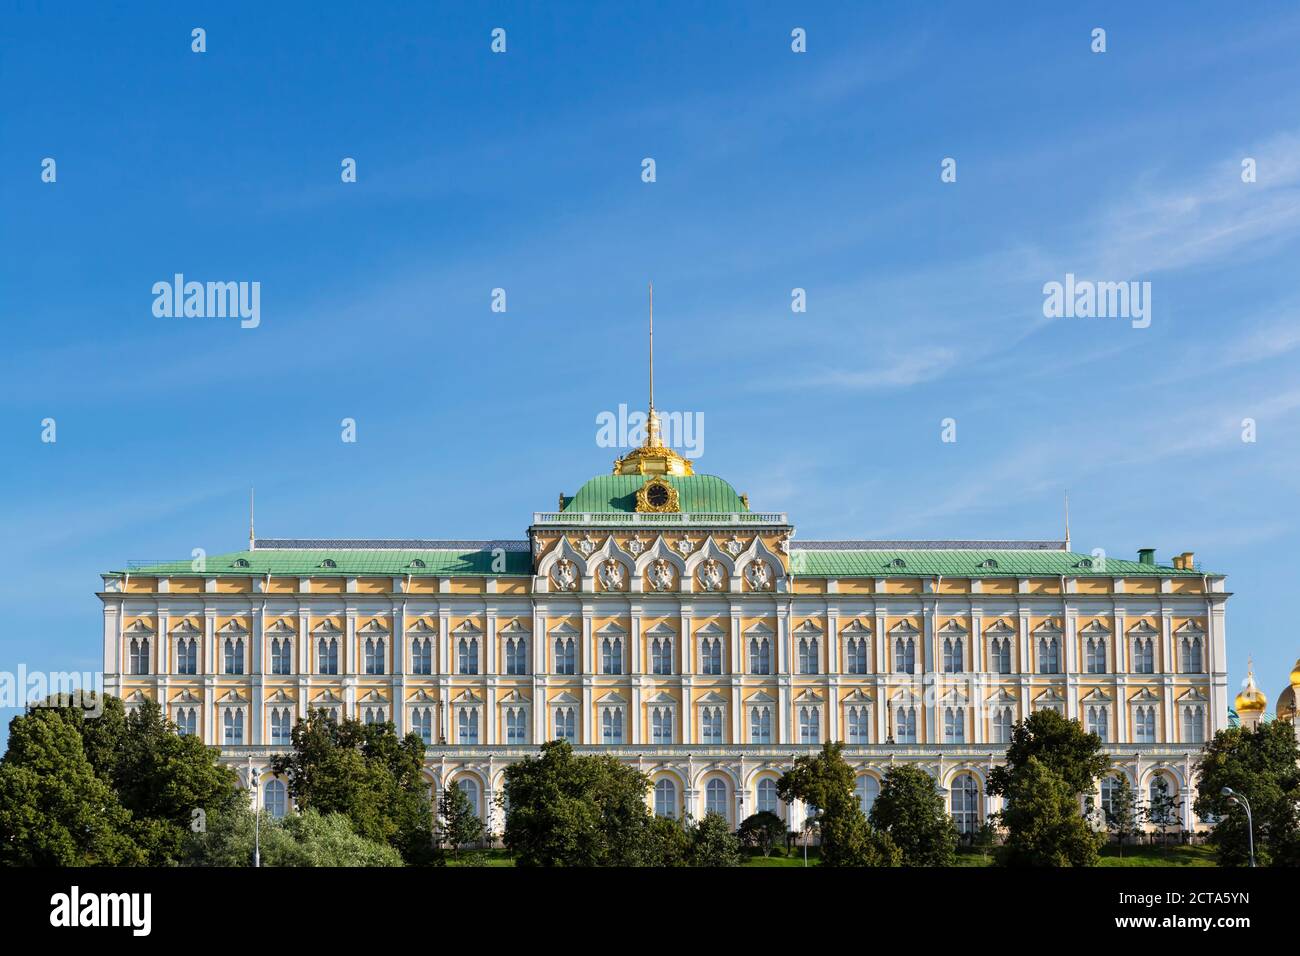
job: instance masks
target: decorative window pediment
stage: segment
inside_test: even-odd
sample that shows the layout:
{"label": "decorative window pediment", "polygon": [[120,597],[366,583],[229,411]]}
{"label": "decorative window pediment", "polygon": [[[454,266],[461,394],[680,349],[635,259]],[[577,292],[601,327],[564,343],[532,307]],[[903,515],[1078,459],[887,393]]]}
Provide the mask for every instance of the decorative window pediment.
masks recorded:
{"label": "decorative window pediment", "polygon": [[660,691],[646,700],[646,703],[653,704],[666,704],[675,705],[678,700],[666,691]]}
{"label": "decorative window pediment", "polygon": [[759,620],[749,626],[744,632],[744,637],[770,637],[776,632],[763,621]]}
{"label": "decorative window pediment", "polygon": [[291,623],[289,619],[279,618],[270,624],[265,630],[265,634],[272,637],[295,636],[297,631],[296,627]]}
{"label": "decorative window pediment", "polygon": [[793,633],[797,636],[820,636],[825,632],[816,619],[810,618],[805,620],[795,628]]}
{"label": "decorative window pediment", "polygon": [[1189,689],[1177,698],[1181,702],[1185,701],[1190,702],[1203,702],[1209,700],[1206,694],[1199,688],[1194,687]]}
{"label": "decorative window pediment", "polygon": [[1129,697],[1129,703],[1142,703],[1155,702],[1160,700],[1160,696],[1147,687],[1143,687],[1136,693]]}
{"label": "decorative window pediment", "polygon": [[870,625],[866,624],[859,618],[855,618],[841,629],[841,635],[851,637],[869,637],[872,632]]}
{"label": "decorative window pediment", "polygon": [[312,699],[311,703],[313,707],[317,707],[327,705],[339,704],[343,703],[343,699],[334,692],[333,689],[328,688]]}
{"label": "decorative window pediment", "polygon": [[239,619],[232,619],[216,631],[218,634],[224,637],[228,636],[232,637],[247,636],[249,632],[246,626]]}
{"label": "decorative window pediment", "polygon": [[611,691],[596,699],[596,703],[601,706],[620,705],[626,704],[627,700],[616,691]]}
{"label": "decorative window pediment", "polygon": [[1106,636],[1111,633],[1110,628],[1102,621],[1098,619],[1093,619],[1078,632],[1085,637]]}
{"label": "decorative window pediment", "polygon": [[497,634],[509,637],[514,636],[528,636],[529,630],[523,626],[517,618],[510,620],[507,624],[497,630]]}
{"label": "decorative window pediment", "polygon": [[1003,618],[998,618],[985,628],[985,636],[1002,637],[1014,635],[1017,630]]}
{"label": "decorative window pediment", "polygon": [[1179,636],[1191,638],[1192,637],[1204,636],[1205,631],[1197,622],[1188,620],[1174,630],[1174,634]]}
{"label": "decorative window pediment", "polygon": [[248,696],[241,688],[233,688],[222,697],[218,699],[217,704],[224,705],[246,704],[250,701]]}
{"label": "decorative window pediment", "polygon": [[170,634],[174,637],[196,637],[201,634],[201,630],[197,627],[188,619],[181,619],[172,629]]}
{"label": "decorative window pediment", "polygon": [[371,689],[365,696],[359,699],[358,703],[367,704],[379,704],[388,702],[388,697],[384,695],[376,689]]}
{"label": "decorative window pediment", "polygon": [[483,699],[473,688],[469,688],[453,698],[452,703],[459,705],[480,704]]}
{"label": "decorative window pediment", "polygon": [[853,704],[868,704],[873,703],[874,698],[859,688],[855,688],[852,692],[842,699],[842,703]]}
{"label": "decorative window pediment", "polygon": [[794,698],[794,703],[806,703],[817,704],[823,702],[823,696],[814,689],[808,688]]}
{"label": "decorative window pediment", "polygon": [[987,702],[998,704],[1012,704],[1018,701],[1017,695],[1013,694],[1004,687],[1000,687],[995,693],[986,698]]}
{"label": "decorative window pediment", "polygon": [[940,703],[964,706],[967,702],[967,697],[956,688],[950,688],[939,700]]}
{"label": "decorative window pediment", "polygon": [[1045,637],[1058,636],[1063,633],[1059,624],[1053,619],[1048,618],[1031,630],[1033,635],[1039,637]]}
{"label": "decorative window pediment", "polygon": [[747,704],[771,704],[776,703],[776,699],[763,691],[759,690],[745,699]]}
{"label": "decorative window pediment", "polygon": [[728,699],[714,691],[710,691],[695,700],[696,705],[725,705],[729,703]]}
{"label": "decorative window pediment", "polygon": [[295,699],[291,696],[282,688],[278,688],[275,692],[266,698],[266,702],[279,704],[294,703]]}
{"label": "decorative window pediment", "polygon": [[123,633],[127,636],[151,636],[155,633],[155,629],[142,619],[136,619],[131,625],[124,629]]}
{"label": "decorative window pediment", "polygon": [[710,621],[698,628],[694,632],[697,637],[723,637],[727,635],[727,630],[719,626],[716,622]]}
{"label": "decorative window pediment", "polygon": [[342,634],[343,630],[330,618],[326,618],[312,630],[312,636],[336,636]]}
{"label": "decorative window pediment", "polygon": [[1045,690],[1033,698],[1034,703],[1062,703],[1065,699],[1063,695],[1054,687],[1050,687]]}
{"label": "decorative window pediment", "polygon": [[581,633],[579,629],[570,624],[567,620],[561,620],[549,629],[548,634],[551,637],[560,637],[564,638],[577,636]]}
{"label": "decorative window pediment", "polygon": [[904,619],[890,628],[888,632],[891,637],[898,637],[915,636],[920,634],[920,630],[908,620]]}
{"label": "decorative window pediment", "polygon": [[1099,688],[1095,688],[1086,695],[1080,698],[1080,703],[1109,703],[1113,698],[1103,689]]}
{"label": "decorative window pediment", "polygon": [[498,705],[521,705],[529,703],[529,698],[516,688],[501,696],[498,700]]}
{"label": "decorative window pediment", "polygon": [[958,619],[950,619],[939,629],[938,633],[943,636],[966,636],[969,632],[968,628]]}
{"label": "decorative window pediment", "polygon": [[1134,625],[1129,628],[1128,633],[1130,637],[1146,637],[1158,634],[1158,630],[1145,620],[1139,620]]}
{"label": "decorative window pediment", "polygon": [[389,628],[377,618],[370,621],[358,630],[358,634],[365,636],[371,636],[382,635],[387,636],[390,632]]}
{"label": "decorative window pediment", "polygon": [[481,628],[475,623],[473,619],[467,619],[452,630],[452,634],[457,637],[481,636],[483,632]]}
{"label": "decorative window pediment", "polygon": [[171,700],[171,704],[197,704],[202,702],[202,698],[195,694],[190,689],[185,689]]}
{"label": "decorative window pediment", "polygon": [[407,627],[407,635],[432,636],[436,635],[438,631],[436,622],[432,623],[424,617],[419,617]]}
{"label": "decorative window pediment", "polygon": [[431,694],[424,688],[420,688],[412,695],[407,700],[408,703],[436,703],[437,698]]}
{"label": "decorative window pediment", "polygon": [[548,700],[548,705],[556,705],[561,704],[566,705],[581,704],[581,699],[567,691],[563,691]]}

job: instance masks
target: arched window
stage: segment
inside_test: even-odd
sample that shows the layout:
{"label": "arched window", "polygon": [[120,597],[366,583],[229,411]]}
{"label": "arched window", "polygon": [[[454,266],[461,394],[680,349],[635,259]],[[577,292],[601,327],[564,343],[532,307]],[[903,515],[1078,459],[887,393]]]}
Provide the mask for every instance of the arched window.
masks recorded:
{"label": "arched window", "polygon": [[1156,715],[1154,706],[1138,706],[1135,710],[1134,734],[1137,743],[1156,743]]}
{"label": "arched window", "polygon": [[1011,743],[1013,716],[1012,709],[1007,706],[994,709],[992,723],[992,737],[994,743]]}
{"label": "arched window", "polygon": [[223,716],[223,745],[237,745],[244,743],[244,718],[242,708],[227,707]]}
{"label": "arched window", "polygon": [[368,725],[375,724],[382,724],[386,722],[386,710],[382,707],[366,707],[364,711],[364,723]]}
{"label": "arched window", "polygon": [[272,708],[271,715],[271,744],[276,745],[288,745],[291,740],[291,710],[286,707]]}
{"label": "arched window", "polygon": [[365,644],[365,673],[369,675],[378,675],[385,673],[385,641],[381,638],[367,638]]}
{"label": "arched window", "polygon": [[468,638],[462,637],[458,643],[458,669],[461,674],[473,675],[478,673],[479,645],[477,638]]}
{"label": "arched window", "polygon": [[339,665],[338,642],[336,638],[322,638],[318,642],[318,658],[319,670],[322,675],[336,675],[339,671]]}
{"label": "arched window", "polygon": [[727,792],[726,783],[721,779],[715,777],[709,781],[706,787],[706,795],[705,812],[718,814],[725,819],[729,818]]}
{"label": "arched window", "polygon": [[990,668],[992,672],[1003,674],[1011,674],[1011,642],[1009,637],[993,638],[990,643]]}
{"label": "arched window", "polygon": [[654,788],[655,798],[655,815],[662,818],[675,819],[677,815],[677,803],[676,788],[674,782],[666,777],[656,783]]}
{"label": "arched window", "polygon": [[913,674],[915,670],[915,640],[911,637],[898,637],[895,642],[895,672]]}
{"label": "arched window", "polygon": [[965,716],[963,707],[944,707],[944,733],[945,743],[964,743]]}
{"label": "arched window", "polygon": [[772,729],[772,721],[771,708],[766,706],[754,706],[750,712],[750,743],[771,743]]}
{"label": "arched window", "polygon": [[817,674],[819,670],[819,655],[818,640],[814,638],[801,638],[799,644],[799,673],[807,675]]}
{"label": "arched window", "polygon": [[274,819],[281,819],[286,815],[288,804],[287,788],[285,782],[278,778],[272,778],[263,785],[264,797],[264,808],[270,817]]}
{"label": "arched window", "polygon": [[602,642],[602,672],[606,674],[620,675],[623,670],[623,640],[619,637],[610,638],[606,637]]}
{"label": "arched window", "polygon": [[433,724],[432,708],[426,707],[418,707],[412,710],[411,731],[417,734],[425,745],[431,745]]}
{"label": "arched window", "polygon": [[1203,648],[1201,636],[1184,637],[1181,643],[1182,673],[1201,673],[1203,669]]}
{"label": "arched window", "polygon": [[130,673],[134,675],[144,675],[149,673],[150,661],[150,653],[149,649],[150,643],[148,638],[131,638],[129,652],[129,659]]}
{"label": "arched window", "polygon": [[916,710],[914,706],[899,706],[896,711],[894,732],[896,743],[917,743]]}
{"label": "arched window", "polygon": [[764,811],[779,815],[779,802],[776,781],[768,776],[758,782],[757,791],[756,807],[759,812]]}
{"label": "arched window", "polygon": [[855,783],[855,795],[862,813],[869,815],[880,791],[880,784],[875,777],[868,775],[858,776]]}
{"label": "arched window", "polygon": [[197,709],[193,707],[181,708],[176,712],[176,723],[179,735],[196,735],[198,723],[197,720]]}
{"label": "arched window", "polygon": [[555,673],[563,675],[572,675],[576,673],[576,661],[575,642],[573,638],[557,638],[555,642]]}
{"label": "arched window", "polygon": [[1087,672],[1093,674],[1101,674],[1106,672],[1106,643],[1103,637],[1089,637],[1086,645]]}
{"label": "arched window", "polygon": [[476,708],[470,707],[460,707],[458,717],[458,739],[460,744],[478,744],[478,717]]}
{"label": "arched window", "polygon": [[576,725],[574,709],[570,707],[560,707],[555,709],[555,739],[560,739],[576,743]]}
{"label": "arched window", "polygon": [[724,742],[724,724],[722,707],[717,706],[706,706],[701,709],[701,743],[720,744]]}
{"label": "arched window", "polygon": [[1148,637],[1139,637],[1134,639],[1133,672],[1145,674],[1154,673],[1154,645],[1152,639]]}
{"label": "arched window", "polygon": [[952,816],[957,830],[962,834],[972,834],[977,830],[980,821],[979,806],[980,790],[978,782],[971,774],[962,773],[954,781],[951,790]]}
{"label": "arched window", "polygon": [[1060,673],[1059,643],[1056,637],[1044,637],[1039,640],[1038,646],[1039,658],[1039,674],[1053,674]]}
{"label": "arched window", "polygon": [[800,707],[799,716],[800,742],[804,744],[812,744],[819,743],[821,738],[820,731],[820,712],[818,707]]}
{"label": "arched window", "polygon": [[515,638],[509,638],[506,642],[506,674],[511,675],[522,675],[527,673],[527,642],[522,636]]}
{"label": "arched window", "polygon": [[722,643],[720,638],[705,638],[701,644],[701,673],[707,675],[722,675]]}
{"label": "arched window", "polygon": [[847,713],[848,735],[848,742],[861,744],[869,742],[869,711],[867,706],[850,706]]}
{"label": "arched window", "polygon": [[846,643],[846,672],[850,674],[867,674],[867,643],[865,638],[850,638]]}
{"label": "arched window", "polygon": [[1108,728],[1109,724],[1108,709],[1105,705],[1089,705],[1087,711],[1087,729],[1089,733],[1096,734],[1104,744],[1108,739]]}
{"label": "arched window", "polygon": [[964,653],[963,642],[961,638],[945,638],[943,648],[943,667],[945,673],[960,673],[964,668]]}
{"label": "arched window", "polygon": [[418,675],[428,675],[432,673],[433,658],[431,641],[427,638],[415,638],[412,643],[412,673]]}
{"label": "arched window", "polygon": [[750,659],[750,670],[752,674],[763,675],[771,674],[771,660],[770,643],[767,638],[751,638],[749,655]]}
{"label": "arched window", "polygon": [[192,638],[181,638],[177,645],[177,674],[192,675],[197,674],[197,641]]}
{"label": "arched window", "polygon": [[224,672],[229,675],[239,675],[244,673],[244,642],[242,638],[236,639],[226,638],[224,644]]}
{"label": "arched window", "polygon": [[672,710],[667,707],[654,707],[651,712],[652,736],[652,742],[658,744],[669,744],[673,742],[673,721]]}
{"label": "arched window", "polygon": [[1108,819],[1116,814],[1120,808],[1117,803],[1117,798],[1121,778],[1117,775],[1111,774],[1102,779],[1100,789],[1100,805],[1104,818]]}
{"label": "arched window", "polygon": [[506,712],[506,743],[511,744],[522,744],[527,742],[527,715],[525,709],[521,707],[509,707]]}
{"label": "arched window", "polygon": [[1183,709],[1183,742],[1190,743],[1203,743],[1205,739],[1205,713],[1203,705],[1186,705]]}
{"label": "arched window", "polygon": [[602,742],[606,744],[621,744],[623,740],[623,711],[621,707],[607,706],[602,709]]}
{"label": "arched window", "polygon": [[288,638],[274,638],[271,644],[271,673],[275,675],[289,675],[292,671],[292,641]]}
{"label": "arched window", "polygon": [[476,816],[481,817],[481,809],[479,805],[479,789],[477,781],[471,778],[466,777],[459,780],[456,785],[466,796]]}
{"label": "arched window", "polygon": [[[651,648],[652,664],[652,673],[659,675],[667,675],[672,673],[672,639],[656,637],[652,642]],[[609,665],[606,665],[605,673],[618,673],[609,669]],[[607,654],[611,652],[602,647],[603,652]],[[604,645],[608,646],[609,642],[607,639]]]}

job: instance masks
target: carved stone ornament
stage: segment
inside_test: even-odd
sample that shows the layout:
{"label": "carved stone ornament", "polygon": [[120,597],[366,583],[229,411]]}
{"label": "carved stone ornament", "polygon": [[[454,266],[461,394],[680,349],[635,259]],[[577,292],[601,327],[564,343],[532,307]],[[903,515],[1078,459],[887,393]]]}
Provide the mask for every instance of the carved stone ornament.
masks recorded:
{"label": "carved stone ornament", "polygon": [[733,556],[738,556],[744,550],[745,544],[737,536],[733,535],[731,539],[726,544],[727,551]]}
{"label": "carved stone ornament", "polygon": [[746,568],[744,574],[752,590],[758,591],[769,590],[772,585],[772,574],[770,566],[765,561],[756,560],[749,563]]}
{"label": "carved stone ornament", "polygon": [[582,540],[577,545],[578,550],[585,555],[589,556],[597,549],[597,543],[592,538],[590,534],[586,534]]}
{"label": "carved stone ornament", "polygon": [[665,559],[661,558],[653,562],[649,570],[649,580],[653,589],[657,591],[665,591],[671,589],[673,582],[673,568],[671,562]]}
{"label": "carved stone ornament", "polygon": [[709,592],[720,591],[723,585],[723,567],[717,560],[709,559],[701,564],[699,571],[699,581],[703,590]]}
{"label": "carved stone ornament", "polygon": [[690,554],[694,549],[695,543],[687,537],[684,537],[678,541],[676,547],[684,556]]}
{"label": "carved stone ornament", "polygon": [[553,579],[558,591],[572,591],[577,589],[579,581],[579,573],[576,565],[571,559],[562,559],[556,562],[553,572]]}
{"label": "carved stone ornament", "polygon": [[614,559],[605,560],[600,566],[598,573],[602,586],[607,590],[617,590],[622,587],[625,577],[625,569],[622,563]]}
{"label": "carved stone ornament", "polygon": [[627,543],[627,550],[633,555],[639,555],[645,550],[646,544],[640,535],[636,536]]}

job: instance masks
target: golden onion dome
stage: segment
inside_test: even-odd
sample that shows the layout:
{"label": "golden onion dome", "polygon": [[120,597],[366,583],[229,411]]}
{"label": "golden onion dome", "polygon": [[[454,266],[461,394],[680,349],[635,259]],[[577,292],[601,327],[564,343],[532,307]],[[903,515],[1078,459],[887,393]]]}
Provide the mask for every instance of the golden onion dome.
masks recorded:
{"label": "golden onion dome", "polygon": [[1248,673],[1241,692],[1235,698],[1234,707],[1238,714],[1247,713],[1261,713],[1268,707],[1266,698],[1256,683],[1253,671],[1253,661],[1248,664]]}
{"label": "golden onion dome", "polygon": [[1300,659],[1298,659],[1293,668],[1290,674],[1290,684],[1294,687],[1300,685]]}
{"label": "golden onion dome", "polygon": [[1296,712],[1296,696],[1294,687],[1287,687],[1281,693],[1275,706],[1274,711],[1277,719],[1287,721],[1293,720]]}

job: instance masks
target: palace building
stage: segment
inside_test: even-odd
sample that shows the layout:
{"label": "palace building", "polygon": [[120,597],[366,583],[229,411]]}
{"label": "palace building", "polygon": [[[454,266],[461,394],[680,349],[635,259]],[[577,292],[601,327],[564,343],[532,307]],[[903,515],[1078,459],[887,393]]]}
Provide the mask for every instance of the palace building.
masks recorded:
{"label": "palace building", "polygon": [[[462,787],[498,833],[503,769],[547,740],[566,737],[578,752],[611,752],[649,774],[654,812],[678,817],[716,811],[735,824],[758,809],[774,810],[798,827],[803,809],[781,806],[774,783],[796,756],[842,740],[864,806],[870,806],[889,767],[914,763],[934,776],[960,828],[970,833],[997,805],[983,793],[987,772],[1003,758],[1014,721],[1051,707],[1100,735],[1116,766],[1144,796],[1162,782],[1180,805],[1184,829],[1200,829],[1191,812],[1196,755],[1207,737],[1228,725],[1224,576],[1199,570],[1189,552],[1161,565],[1150,549],[1129,560],[1073,552],[1065,541],[803,541],[786,512],[758,511],[723,478],[703,474],[662,442],[652,392],[645,441],[548,511],[534,513],[525,538],[486,541],[253,539],[247,549],[200,559],[147,564],[103,574],[105,689],[133,706],[154,699],[182,731],[221,747],[224,760],[257,777],[264,807],[279,815],[288,806],[284,783],[269,775],[269,758],[288,749],[292,725],[314,708],[367,721],[387,721],[424,739],[430,788]],[[1096,798],[1108,801],[1113,782],[1105,781]]]}

